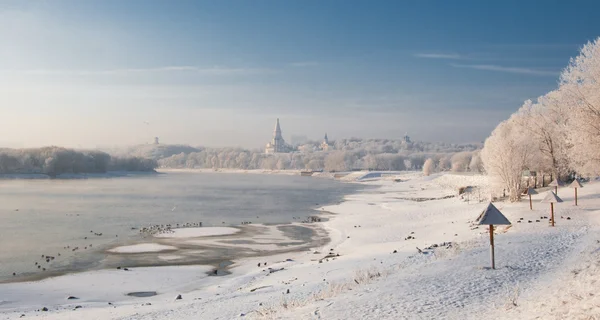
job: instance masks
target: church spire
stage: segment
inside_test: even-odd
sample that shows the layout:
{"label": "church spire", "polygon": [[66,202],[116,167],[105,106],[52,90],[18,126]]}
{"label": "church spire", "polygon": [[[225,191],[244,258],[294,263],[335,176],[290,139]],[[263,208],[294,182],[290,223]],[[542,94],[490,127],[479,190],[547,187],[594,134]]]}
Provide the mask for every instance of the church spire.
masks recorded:
{"label": "church spire", "polygon": [[267,144],[265,151],[265,153],[269,154],[276,153],[286,153],[290,151],[290,147],[286,144],[284,139],[283,139],[280,125],[279,118],[277,118],[276,125],[273,133],[273,137],[270,143]]}
{"label": "church spire", "polygon": [[274,138],[277,139],[281,139],[282,137],[282,135],[280,125],[279,118],[277,118],[276,125],[274,132]]}

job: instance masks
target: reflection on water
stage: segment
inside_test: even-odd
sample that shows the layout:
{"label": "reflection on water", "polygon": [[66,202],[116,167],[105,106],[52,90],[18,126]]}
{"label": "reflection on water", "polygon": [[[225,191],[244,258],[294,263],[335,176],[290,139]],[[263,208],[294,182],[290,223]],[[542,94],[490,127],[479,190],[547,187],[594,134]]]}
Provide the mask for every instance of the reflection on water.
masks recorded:
{"label": "reflection on water", "polygon": [[[204,226],[240,225],[243,221],[270,224],[294,222],[315,213],[311,208],[339,201],[343,195],[352,192],[358,186],[322,179],[294,176],[210,173],[169,173],[163,174],[110,179],[68,180],[0,180],[0,281],[5,281],[56,274],[70,270],[100,268],[120,264],[136,263],[144,254],[116,258],[105,252],[106,248],[145,241],[139,233],[139,227],[160,224],[179,224],[202,221]],[[255,253],[271,249],[268,238],[263,240],[249,239],[241,241],[260,241],[255,248],[239,247],[227,247],[225,243],[188,244],[185,251],[204,250],[203,255],[197,255],[193,262],[209,257],[231,259],[233,254]],[[314,235],[300,229],[280,226],[278,230],[284,234],[286,238],[305,243]],[[180,262],[168,259],[158,259],[155,253],[145,256],[153,264]]]}

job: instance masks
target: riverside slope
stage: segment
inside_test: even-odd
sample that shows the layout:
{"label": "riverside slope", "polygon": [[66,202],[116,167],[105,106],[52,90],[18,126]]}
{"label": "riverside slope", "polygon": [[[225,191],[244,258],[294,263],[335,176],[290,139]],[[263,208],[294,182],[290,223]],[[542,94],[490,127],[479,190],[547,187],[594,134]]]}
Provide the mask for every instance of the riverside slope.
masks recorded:
{"label": "riverside slope", "polygon": [[[86,302],[80,309],[72,310],[77,303],[66,302],[61,306],[48,306],[51,311],[43,312],[13,310],[0,314],[0,318],[16,318],[20,316],[50,319],[308,319],[482,319],[544,319],[583,318],[599,314],[598,301],[590,284],[598,279],[599,243],[600,183],[592,182],[579,191],[579,206],[575,208],[571,189],[559,189],[559,194],[565,202],[557,206],[557,226],[551,229],[543,216],[549,216],[548,208],[538,202],[530,212],[528,202],[495,204],[514,224],[508,228],[498,228],[496,238],[496,270],[489,269],[489,246],[486,227],[475,227],[471,223],[485,206],[485,177],[444,174],[425,177],[415,172],[397,176],[402,182],[381,178],[362,182],[380,188],[347,197],[342,204],[321,208],[334,214],[323,224],[332,238],[331,244],[302,253],[236,261],[229,276],[205,278],[194,287],[175,288],[183,291],[168,291],[151,298],[122,299],[111,304]],[[461,186],[481,186],[481,194],[473,193],[468,201],[453,196]],[[183,300],[173,300],[178,292],[183,295]],[[533,201],[539,202],[544,195],[542,191]],[[157,272],[178,272],[176,268]],[[439,246],[430,250],[424,249],[434,244]],[[268,262],[267,267],[256,264]]]}

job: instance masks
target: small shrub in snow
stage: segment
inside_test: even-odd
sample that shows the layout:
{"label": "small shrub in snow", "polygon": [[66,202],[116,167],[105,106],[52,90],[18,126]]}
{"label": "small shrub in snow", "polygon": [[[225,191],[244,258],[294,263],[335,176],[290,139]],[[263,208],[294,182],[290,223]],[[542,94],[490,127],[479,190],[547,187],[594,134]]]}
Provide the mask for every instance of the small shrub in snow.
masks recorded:
{"label": "small shrub in snow", "polygon": [[427,176],[428,176],[435,171],[434,170],[435,165],[432,159],[430,158],[428,158],[425,162],[423,166],[423,174]]}

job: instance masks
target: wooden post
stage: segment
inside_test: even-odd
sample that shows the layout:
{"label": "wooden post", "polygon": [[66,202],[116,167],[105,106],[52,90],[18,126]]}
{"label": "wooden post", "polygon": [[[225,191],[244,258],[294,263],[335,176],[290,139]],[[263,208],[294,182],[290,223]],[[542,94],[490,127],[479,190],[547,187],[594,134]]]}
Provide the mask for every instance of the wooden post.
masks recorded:
{"label": "wooden post", "polygon": [[555,186],[555,194],[558,195],[557,188],[558,190],[558,186]]}
{"label": "wooden post", "polygon": [[494,243],[494,229],[493,225],[489,225],[490,239],[491,249],[491,253],[492,269],[495,269],[495,262]]}
{"label": "wooden post", "polygon": [[575,205],[577,206],[578,205],[577,194],[577,188],[575,188]]}
{"label": "wooden post", "polygon": [[553,203],[551,203],[551,217],[552,221],[551,222],[551,226],[554,227],[555,225],[554,211],[553,207]]}
{"label": "wooden post", "polygon": [[530,209],[531,211],[532,209],[532,201],[531,194],[529,194]]}

